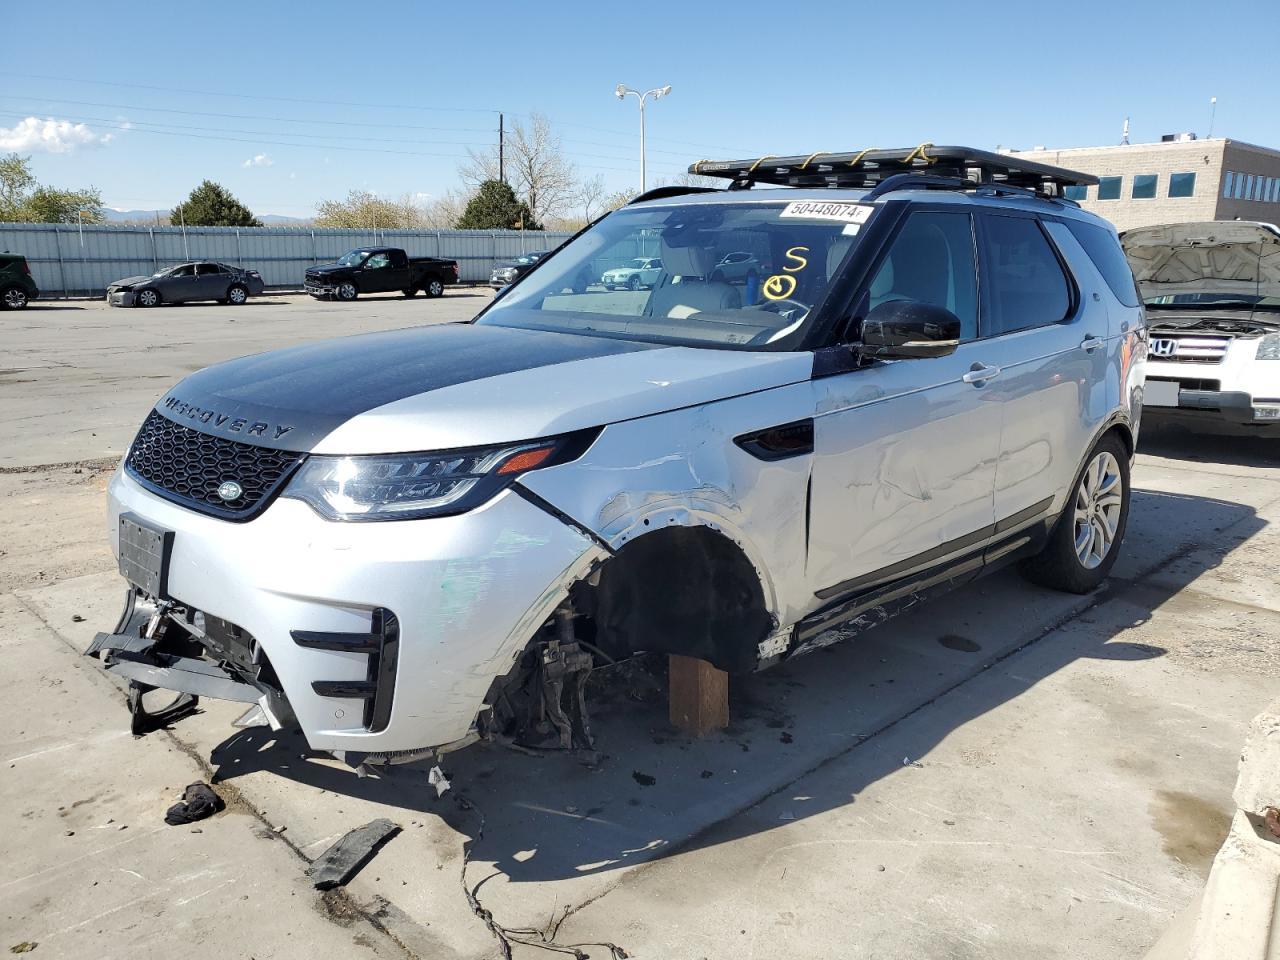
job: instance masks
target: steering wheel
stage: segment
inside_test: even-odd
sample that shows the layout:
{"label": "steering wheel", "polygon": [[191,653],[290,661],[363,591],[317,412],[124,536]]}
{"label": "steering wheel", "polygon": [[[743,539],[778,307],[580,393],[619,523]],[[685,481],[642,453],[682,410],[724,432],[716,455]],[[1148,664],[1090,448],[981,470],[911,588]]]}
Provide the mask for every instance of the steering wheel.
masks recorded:
{"label": "steering wheel", "polygon": [[761,303],[753,305],[751,309],[755,309],[776,314],[788,320],[793,320],[806,314],[811,310],[811,306],[792,299],[780,299],[778,300],[767,300]]}

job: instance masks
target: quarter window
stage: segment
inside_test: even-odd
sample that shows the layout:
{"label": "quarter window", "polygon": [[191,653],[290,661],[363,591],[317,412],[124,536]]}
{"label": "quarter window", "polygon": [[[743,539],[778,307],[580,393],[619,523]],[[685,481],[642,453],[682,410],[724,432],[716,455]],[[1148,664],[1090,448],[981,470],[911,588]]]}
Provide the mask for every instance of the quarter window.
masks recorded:
{"label": "quarter window", "polygon": [[1054,324],[1066,318],[1071,302],[1070,290],[1059,260],[1039,224],[1033,219],[991,215],[985,218],[984,235],[987,283],[982,301],[981,331],[983,336],[996,336],[1020,330]]}
{"label": "quarter window", "polygon": [[1155,198],[1157,185],[1158,175],[1135,175],[1133,180],[1132,195],[1132,199],[1151,199]]}
{"label": "quarter window", "polygon": [[973,245],[971,217],[966,213],[920,211],[911,215],[897,236],[871,282],[869,309],[893,300],[910,300],[945,307],[961,320],[961,340],[974,340],[977,335],[977,284]]}
{"label": "quarter window", "polygon": [[1113,177],[1101,177],[1098,186],[1098,200],[1115,200],[1120,198],[1122,177],[1115,176]]}
{"label": "quarter window", "polygon": [[1067,220],[1065,225],[1084,249],[1118,300],[1126,306],[1137,307],[1140,301],[1131,268],[1115,235],[1102,227],[1081,221]]}
{"label": "quarter window", "polygon": [[1174,173],[1170,175],[1168,194],[1170,198],[1181,197],[1189,197],[1194,195],[1196,174],[1192,172]]}

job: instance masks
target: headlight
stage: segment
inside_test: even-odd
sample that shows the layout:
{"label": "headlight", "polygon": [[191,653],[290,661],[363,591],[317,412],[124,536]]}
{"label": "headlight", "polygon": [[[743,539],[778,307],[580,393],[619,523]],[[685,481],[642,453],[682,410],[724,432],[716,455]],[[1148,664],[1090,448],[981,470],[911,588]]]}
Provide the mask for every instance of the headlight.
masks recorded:
{"label": "headlight", "polygon": [[1269,334],[1262,337],[1258,344],[1256,354],[1256,359],[1261,360],[1280,360],[1280,333],[1276,334]]}
{"label": "headlight", "polygon": [[333,520],[364,521],[407,519],[458,514],[474,508],[490,499],[524,472],[580,456],[595,434],[576,434],[556,439],[495,447],[440,452],[363,456],[310,456],[280,495],[305,501],[323,517]]}

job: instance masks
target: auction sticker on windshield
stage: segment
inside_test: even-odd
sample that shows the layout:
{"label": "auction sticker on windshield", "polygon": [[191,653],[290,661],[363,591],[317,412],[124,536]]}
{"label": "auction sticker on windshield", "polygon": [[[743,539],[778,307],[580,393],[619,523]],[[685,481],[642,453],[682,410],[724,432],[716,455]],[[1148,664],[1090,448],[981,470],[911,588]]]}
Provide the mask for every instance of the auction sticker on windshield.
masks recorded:
{"label": "auction sticker on windshield", "polygon": [[783,218],[795,218],[829,220],[846,223],[864,224],[874,210],[873,206],[847,202],[813,201],[796,201],[788,204],[779,215]]}

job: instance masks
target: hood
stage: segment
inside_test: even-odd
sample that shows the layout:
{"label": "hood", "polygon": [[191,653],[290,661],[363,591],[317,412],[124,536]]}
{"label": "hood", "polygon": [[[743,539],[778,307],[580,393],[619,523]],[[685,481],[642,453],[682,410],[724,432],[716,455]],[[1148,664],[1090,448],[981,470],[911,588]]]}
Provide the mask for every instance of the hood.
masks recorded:
{"label": "hood", "polygon": [[1280,297],[1280,230],[1273,224],[1243,221],[1209,221],[1137,228],[1121,234],[1121,242],[1143,297],[1147,299],[1168,295],[1203,293],[1230,293],[1248,296]]}
{"label": "hood", "polygon": [[425,451],[502,443],[548,436],[702,403],[808,379],[813,362],[809,354],[757,353],[683,347],[485,325],[448,324],[323,341],[226,362],[200,371],[176,385],[156,406],[163,415],[204,432],[284,450],[350,454]]}
{"label": "hood", "polygon": [[307,268],[306,274],[317,274],[322,275],[350,269],[349,267],[341,266],[335,262],[333,263],[321,264]]}
{"label": "hood", "polygon": [[139,284],[152,279],[150,276],[136,276],[115,281],[110,284],[108,287],[117,288]]}

